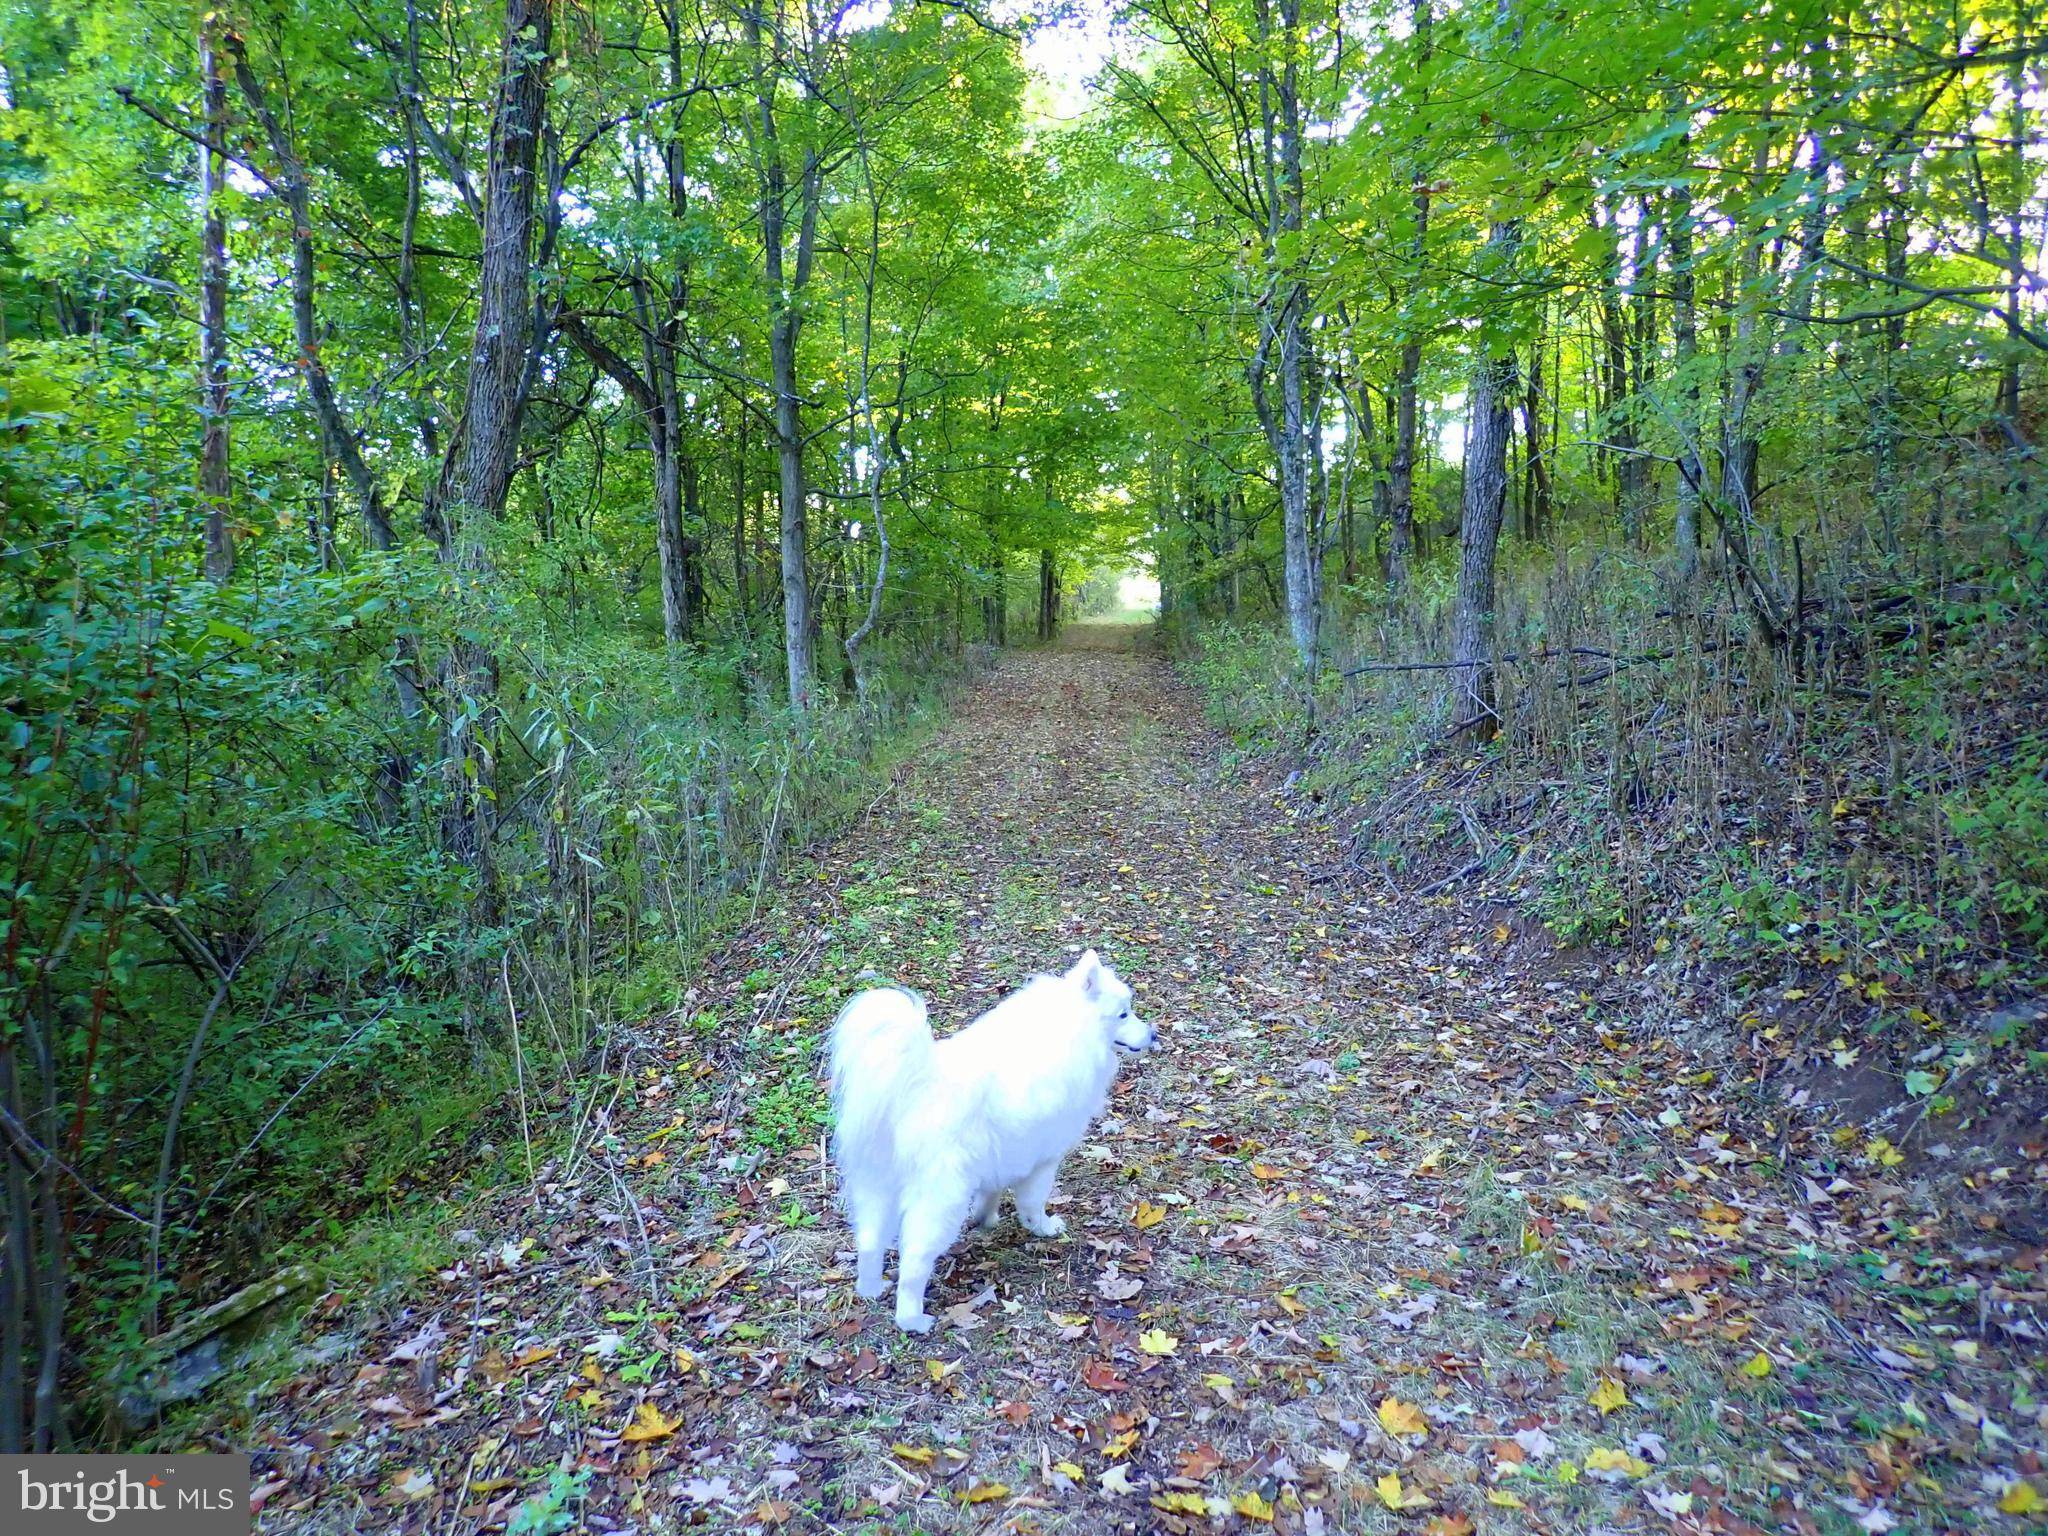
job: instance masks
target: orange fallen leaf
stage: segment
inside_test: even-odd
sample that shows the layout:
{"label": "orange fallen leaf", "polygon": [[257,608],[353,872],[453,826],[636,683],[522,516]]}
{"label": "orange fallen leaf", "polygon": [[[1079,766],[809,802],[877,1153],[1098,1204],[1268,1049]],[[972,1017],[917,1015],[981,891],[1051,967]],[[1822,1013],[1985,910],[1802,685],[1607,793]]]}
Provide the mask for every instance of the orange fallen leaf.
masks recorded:
{"label": "orange fallen leaf", "polygon": [[1083,1368],[1082,1375],[1084,1382],[1095,1391],[1106,1393],[1128,1390],[1128,1383],[1124,1381],[1110,1363],[1102,1360],[1090,1360]]}

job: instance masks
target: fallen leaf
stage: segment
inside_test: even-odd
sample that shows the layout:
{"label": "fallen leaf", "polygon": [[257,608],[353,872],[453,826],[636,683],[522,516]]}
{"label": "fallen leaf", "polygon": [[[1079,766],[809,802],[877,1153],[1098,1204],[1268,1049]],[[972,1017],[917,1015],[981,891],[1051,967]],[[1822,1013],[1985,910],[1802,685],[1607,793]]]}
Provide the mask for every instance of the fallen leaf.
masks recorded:
{"label": "fallen leaf", "polygon": [[1155,1495],[1149,1501],[1152,1506],[1168,1513],[1188,1515],[1205,1519],[1208,1513],[1207,1501],[1201,1494],[1189,1492],[1170,1492],[1160,1495]]}
{"label": "fallen leaf", "polygon": [[394,1495],[409,1502],[415,1502],[431,1495],[436,1487],[431,1473],[421,1469],[409,1469],[398,1474],[391,1482],[391,1490]]}
{"label": "fallen leaf", "polygon": [[667,1438],[675,1434],[681,1425],[681,1419],[668,1419],[655,1403],[642,1402],[636,1406],[632,1421],[621,1433],[621,1440],[633,1443],[653,1441]]}
{"label": "fallen leaf", "polygon": [[700,1505],[721,1502],[731,1498],[733,1489],[729,1478],[722,1476],[712,1479],[693,1477],[682,1485],[682,1493],[693,1502]]}
{"label": "fallen leaf", "polygon": [[959,1494],[959,1500],[964,1504],[977,1504],[1002,1499],[1009,1496],[1010,1490],[1006,1485],[999,1483],[976,1483]]}
{"label": "fallen leaf", "polygon": [[1426,1436],[1429,1428],[1427,1419],[1419,1408],[1388,1395],[1379,1404],[1377,1414],[1380,1425],[1389,1435],[1420,1437]]}
{"label": "fallen leaf", "polygon": [[2037,1513],[2048,1507],[2048,1501],[2033,1484],[2022,1480],[2014,1483],[1998,1500],[1997,1507],[2002,1513],[2013,1515],[2027,1515]]}
{"label": "fallen leaf", "polygon": [[1122,1274],[1113,1262],[1103,1270],[1096,1283],[1096,1292],[1105,1299],[1112,1301],[1124,1301],[1136,1296],[1143,1286],[1143,1281],[1139,1278]]}
{"label": "fallen leaf", "polygon": [[1129,1483],[1129,1467],[1124,1464],[1118,1464],[1102,1474],[1098,1479],[1099,1486],[1106,1493],[1125,1496],[1135,1495],[1138,1490]]}
{"label": "fallen leaf", "polygon": [[1231,1500],[1231,1508],[1245,1518],[1271,1523],[1274,1517],[1274,1506],[1253,1489],[1247,1489],[1233,1496]]}
{"label": "fallen leaf", "polygon": [[1628,1404],[1629,1400],[1624,1388],[1616,1378],[1603,1374],[1588,1397],[1588,1402],[1599,1410],[1603,1416],[1611,1414]]}
{"label": "fallen leaf", "polygon": [[1419,1491],[1404,1489],[1399,1473],[1389,1473],[1377,1479],[1376,1490],[1381,1501],[1387,1509],[1398,1512],[1425,1507],[1430,1503],[1430,1499]]}
{"label": "fallen leaf", "polygon": [[1523,1500],[1511,1491],[1504,1489],[1496,1488],[1488,1491],[1486,1496],[1489,1503],[1502,1508],[1521,1510],[1527,1507]]}
{"label": "fallen leaf", "polygon": [[1760,1350],[1740,1367],[1742,1374],[1760,1380],[1770,1375],[1772,1370],[1772,1361],[1768,1353]]}
{"label": "fallen leaf", "polygon": [[1098,1392],[1110,1393],[1128,1390],[1128,1385],[1109,1362],[1100,1360],[1091,1360],[1083,1367],[1082,1378],[1087,1385]]}
{"label": "fallen leaf", "polygon": [[1147,1230],[1163,1222],[1169,1213],[1165,1206],[1139,1200],[1131,1217],[1134,1224],[1139,1230]]}
{"label": "fallen leaf", "polygon": [[1648,1474],[1650,1468],[1648,1463],[1622,1450],[1605,1447],[1595,1447],[1588,1451],[1584,1459],[1584,1467],[1588,1474],[1598,1476],[1605,1475],[1605,1480],[1638,1479]]}
{"label": "fallen leaf", "polygon": [[930,1467],[935,1463],[937,1453],[934,1449],[914,1447],[901,1442],[896,1442],[889,1447],[891,1454],[903,1461],[922,1467]]}
{"label": "fallen leaf", "polygon": [[1176,1352],[1180,1339],[1158,1328],[1154,1328],[1141,1333],[1138,1340],[1140,1349],[1147,1354],[1157,1356],[1168,1356]]}
{"label": "fallen leaf", "polygon": [[1222,1464],[1224,1457],[1211,1443],[1203,1442],[1181,1452],[1178,1458],[1178,1475],[1191,1481],[1200,1482],[1212,1475]]}
{"label": "fallen leaf", "polygon": [[1474,1521],[1462,1512],[1435,1516],[1424,1525],[1424,1536],[1472,1536],[1475,1530]]}

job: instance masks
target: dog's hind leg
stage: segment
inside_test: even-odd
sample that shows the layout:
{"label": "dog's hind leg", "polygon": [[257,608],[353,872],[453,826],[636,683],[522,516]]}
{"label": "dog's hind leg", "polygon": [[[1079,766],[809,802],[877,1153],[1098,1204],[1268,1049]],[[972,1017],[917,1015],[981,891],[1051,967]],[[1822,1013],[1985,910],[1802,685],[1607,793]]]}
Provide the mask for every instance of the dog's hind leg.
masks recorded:
{"label": "dog's hind leg", "polygon": [[936,1320],[924,1310],[925,1293],[936,1263],[958,1235],[971,1206],[971,1199],[964,1197],[956,1202],[911,1204],[902,1217],[895,1321],[901,1330],[920,1334],[930,1331]]}
{"label": "dog's hind leg", "polygon": [[894,1225],[895,1212],[893,1193],[868,1191],[858,1196],[849,1195],[848,1205],[857,1249],[856,1294],[864,1299],[873,1300],[884,1294],[886,1286],[883,1274],[886,1254],[895,1237]]}
{"label": "dog's hind leg", "polygon": [[1065,1232],[1065,1224],[1062,1218],[1046,1213],[1044,1205],[1052,1190],[1059,1160],[1055,1158],[1041,1165],[1016,1184],[1013,1190],[1020,1223],[1032,1234],[1043,1237],[1058,1237]]}

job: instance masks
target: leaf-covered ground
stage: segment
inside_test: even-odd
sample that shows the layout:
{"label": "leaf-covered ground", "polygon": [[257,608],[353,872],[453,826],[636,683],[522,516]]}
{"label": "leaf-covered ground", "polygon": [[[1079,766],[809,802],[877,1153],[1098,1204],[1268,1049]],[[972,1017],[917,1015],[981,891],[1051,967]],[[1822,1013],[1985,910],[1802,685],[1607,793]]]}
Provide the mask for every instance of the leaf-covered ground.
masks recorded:
{"label": "leaf-covered ground", "polygon": [[[262,1452],[264,1531],[1016,1530],[1021,1531],[1853,1531],[2038,1528],[2047,1501],[2040,1256],[1889,1184],[1881,1163],[1844,1177],[1827,1142],[1776,1111],[1733,1067],[1594,1020],[1579,979],[1518,971],[1492,919],[1349,884],[1322,833],[1216,773],[1216,748],[1164,665],[1106,626],[1050,651],[1010,655],[855,831],[790,881],[676,1015],[646,1026],[629,1094],[562,1143],[534,1180],[460,1213],[459,1261],[373,1316],[336,1299],[315,1310],[301,1364],[231,1434]],[[822,1156],[817,1044],[837,1002],[868,967],[926,991],[947,1027],[1091,943],[1135,982],[1163,1049],[1125,1071],[1106,1119],[1064,1169],[1064,1240],[1028,1240],[1013,1219],[956,1247],[928,1299],[942,1327],[911,1340],[851,1291],[851,1257]]]}

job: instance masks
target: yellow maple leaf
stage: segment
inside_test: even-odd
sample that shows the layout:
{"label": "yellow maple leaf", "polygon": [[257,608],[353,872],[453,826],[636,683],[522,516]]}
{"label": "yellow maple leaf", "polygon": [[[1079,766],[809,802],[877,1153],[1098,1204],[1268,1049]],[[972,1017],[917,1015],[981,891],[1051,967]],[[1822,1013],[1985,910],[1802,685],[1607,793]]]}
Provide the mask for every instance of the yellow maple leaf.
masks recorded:
{"label": "yellow maple leaf", "polygon": [[2017,1481],[1998,1499],[1997,1508],[2003,1513],[2011,1515],[2025,1515],[2037,1513],[2048,1507],[2048,1500],[2031,1484],[2025,1481]]}
{"label": "yellow maple leaf", "polygon": [[1085,1472],[1078,1464],[1064,1460],[1054,1464],[1054,1470],[1065,1476],[1074,1482],[1079,1483],[1085,1479]]}
{"label": "yellow maple leaf", "polygon": [[1770,1375],[1773,1367],[1772,1359],[1766,1352],[1759,1350],[1740,1367],[1742,1374],[1760,1380]]}
{"label": "yellow maple leaf", "polygon": [[1008,1497],[1010,1490],[1006,1485],[999,1483],[978,1483],[959,1493],[959,1499],[964,1504],[978,1504]]}
{"label": "yellow maple leaf", "polygon": [[680,1418],[672,1420],[666,1417],[655,1403],[642,1402],[636,1406],[633,1420],[621,1433],[622,1440],[629,1442],[643,1442],[664,1439],[674,1434],[681,1426]]}
{"label": "yellow maple leaf", "polygon": [[1629,1402],[1625,1389],[1616,1378],[1603,1374],[1588,1398],[1589,1403],[1597,1408],[1603,1416],[1616,1412]]}
{"label": "yellow maple leaf", "polygon": [[1377,1416],[1383,1429],[1391,1435],[1422,1437],[1428,1434],[1428,1423],[1420,1408],[1388,1395],[1378,1405]]}
{"label": "yellow maple leaf", "polygon": [[1486,1497],[1488,1502],[1498,1507],[1510,1509],[1523,1509],[1527,1507],[1524,1501],[1511,1491],[1499,1488],[1488,1490]]}
{"label": "yellow maple leaf", "polygon": [[1170,1356],[1176,1351],[1179,1342],[1178,1338],[1157,1327],[1140,1333],[1138,1341],[1139,1346],[1145,1353],[1156,1356]]}
{"label": "yellow maple leaf", "polygon": [[1648,1463],[1622,1450],[1605,1447],[1595,1447],[1587,1452],[1584,1462],[1585,1469],[1589,1471],[1606,1471],[1619,1472],[1630,1478],[1641,1478],[1650,1471]]}
{"label": "yellow maple leaf", "polygon": [[1274,1517],[1274,1506],[1255,1490],[1248,1489],[1232,1497],[1232,1508],[1243,1517],[1270,1523]]}
{"label": "yellow maple leaf", "polygon": [[937,1453],[934,1449],[914,1447],[902,1442],[895,1442],[890,1448],[891,1454],[902,1460],[916,1465],[929,1467],[935,1463]]}
{"label": "yellow maple leaf", "polygon": [[1404,1489],[1400,1476],[1396,1473],[1389,1473],[1380,1477],[1375,1484],[1378,1496],[1387,1509],[1398,1512],[1427,1506],[1431,1502],[1427,1496],[1417,1491]]}
{"label": "yellow maple leaf", "polygon": [[1149,1500],[1152,1506],[1168,1513],[1184,1514],[1199,1517],[1207,1517],[1208,1509],[1206,1499],[1198,1493],[1186,1492],[1171,1492],[1155,1496]]}
{"label": "yellow maple leaf", "polygon": [[1135,1226],[1140,1230],[1146,1230],[1161,1223],[1166,1219],[1168,1212],[1165,1206],[1140,1200],[1133,1213],[1132,1219]]}

